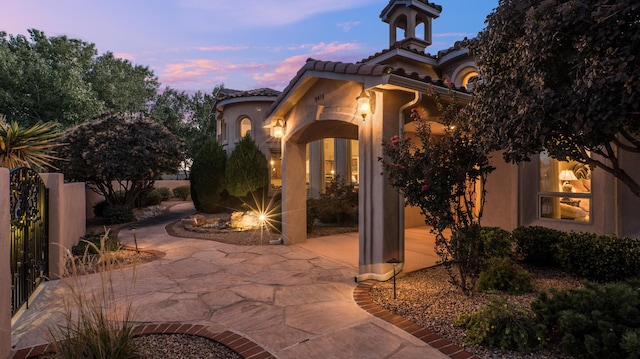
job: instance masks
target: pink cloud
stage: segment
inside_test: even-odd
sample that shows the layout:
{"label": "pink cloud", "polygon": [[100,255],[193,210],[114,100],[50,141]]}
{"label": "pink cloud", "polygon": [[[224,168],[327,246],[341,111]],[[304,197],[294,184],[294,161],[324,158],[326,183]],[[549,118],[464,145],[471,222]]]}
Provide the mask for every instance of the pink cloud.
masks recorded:
{"label": "pink cloud", "polygon": [[[272,66],[272,71],[261,74],[257,73],[252,76],[252,79],[256,81],[258,87],[270,87],[278,89],[284,88],[295,75],[299,69],[303,66],[308,58],[315,58],[324,57],[330,54],[334,54],[339,53],[341,58],[346,57],[345,52],[350,51],[359,50],[360,46],[355,43],[336,43],[338,42],[326,43],[322,42],[314,45],[306,45],[301,48],[309,48],[310,52],[305,54],[297,55],[290,57],[279,63]],[[332,60],[337,62],[337,59]]]}
{"label": "pink cloud", "polygon": [[206,86],[213,86],[222,83],[226,80],[240,76],[233,73],[253,73],[267,69],[266,65],[256,64],[236,64],[225,61],[219,61],[207,59],[192,59],[182,62],[169,64],[160,69],[158,76],[162,84],[167,84],[178,87],[184,86],[186,84],[202,84]]}
{"label": "pink cloud", "polygon": [[136,57],[134,54],[128,53],[115,53],[112,55],[116,58],[118,58],[126,60],[133,62],[134,61]]}

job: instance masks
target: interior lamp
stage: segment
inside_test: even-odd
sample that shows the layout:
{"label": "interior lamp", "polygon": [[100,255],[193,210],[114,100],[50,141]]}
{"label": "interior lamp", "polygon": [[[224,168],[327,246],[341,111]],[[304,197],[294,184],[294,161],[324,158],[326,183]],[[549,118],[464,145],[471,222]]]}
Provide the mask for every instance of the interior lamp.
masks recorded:
{"label": "interior lamp", "polygon": [[572,170],[562,170],[559,176],[559,180],[564,181],[562,185],[562,188],[564,192],[572,192],[573,188],[570,182],[571,181],[577,180],[577,178]]}
{"label": "interior lamp", "polygon": [[368,94],[366,90],[363,89],[359,96],[356,98],[357,102],[358,113],[362,116],[364,122],[367,115],[374,113],[375,99],[375,95],[371,92]]}
{"label": "interior lamp", "polygon": [[286,125],[282,119],[278,119],[276,123],[273,127],[273,136],[276,138],[282,138],[285,134],[286,129]]}

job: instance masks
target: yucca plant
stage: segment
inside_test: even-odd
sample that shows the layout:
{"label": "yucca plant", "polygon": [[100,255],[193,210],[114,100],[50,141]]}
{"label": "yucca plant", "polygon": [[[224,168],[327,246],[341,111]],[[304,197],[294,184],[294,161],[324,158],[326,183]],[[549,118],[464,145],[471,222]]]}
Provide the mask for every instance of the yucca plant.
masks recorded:
{"label": "yucca plant", "polygon": [[22,166],[37,169],[43,169],[49,167],[54,167],[51,162],[58,159],[53,153],[54,149],[61,144],[57,141],[63,133],[56,122],[39,123],[27,128],[23,128],[16,122],[7,123],[5,116],[0,115],[0,167],[13,168]]}
{"label": "yucca plant", "polygon": [[[132,272],[116,271],[118,265],[116,256],[108,247],[108,231],[106,230],[98,245],[88,240],[84,255],[79,258],[73,256],[70,251],[66,251],[70,266],[64,280],[70,294],[64,298],[63,323],[49,327],[49,335],[55,344],[55,358],[73,359],[78,358],[115,359],[138,358],[138,352],[133,342],[134,316],[131,300],[127,298],[126,288],[121,288],[120,284],[124,283],[125,287],[129,284],[135,283],[136,271],[134,267]],[[93,261],[98,273],[91,275],[84,275],[89,261]],[[120,281],[113,280],[116,274],[123,276]],[[98,255],[89,255],[90,248]]]}

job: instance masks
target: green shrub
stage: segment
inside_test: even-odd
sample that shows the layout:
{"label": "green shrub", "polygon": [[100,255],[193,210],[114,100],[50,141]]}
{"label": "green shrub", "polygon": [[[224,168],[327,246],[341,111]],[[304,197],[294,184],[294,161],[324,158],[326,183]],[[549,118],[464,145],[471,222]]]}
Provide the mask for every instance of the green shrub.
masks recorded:
{"label": "green shrub", "polygon": [[93,212],[96,217],[103,217],[104,215],[104,211],[105,209],[108,205],[106,201],[107,200],[102,200],[93,205]]}
{"label": "green shrub", "polygon": [[341,176],[335,176],[335,177],[317,199],[312,199],[310,205],[316,218],[317,218],[323,223],[340,225],[344,220],[353,219],[356,213],[356,209],[358,205],[358,191],[351,184],[346,184]]}
{"label": "green shrub", "polygon": [[558,254],[559,261],[564,270],[576,276],[598,282],[607,282],[623,280],[627,278],[640,277],[640,239],[621,238],[610,236],[600,236],[590,233],[569,233],[559,245]]}
{"label": "green shrub", "polygon": [[495,257],[509,257],[513,255],[511,234],[507,231],[498,227],[482,227],[480,234],[482,241],[483,250],[482,250],[484,258],[487,259]]}
{"label": "green shrub", "polygon": [[602,285],[590,282],[586,283],[584,288],[552,292],[552,297],[545,293],[541,294],[531,306],[540,323],[544,325],[563,349],[568,353],[579,357],[602,358],[629,358],[638,356],[640,325],[640,280]]}
{"label": "green shrub", "polygon": [[173,196],[183,201],[187,200],[188,197],[191,191],[191,190],[190,186],[186,185],[188,186],[180,186],[173,189]]}
{"label": "green shrub", "polygon": [[230,195],[237,197],[244,197],[263,188],[268,188],[269,182],[269,165],[267,159],[253,140],[248,134],[239,141],[230,156],[227,162],[225,175],[226,187]]}
{"label": "green shrub", "polygon": [[544,342],[542,339],[543,327],[537,324],[530,314],[521,308],[510,304],[502,300],[491,300],[488,305],[478,312],[471,314],[461,314],[456,318],[455,325],[460,326],[466,329],[466,341],[472,344],[480,344],[492,347],[497,347],[503,349],[515,349],[522,353],[530,352],[534,348],[543,346]]}
{"label": "green shrub", "polygon": [[561,231],[539,226],[522,226],[517,228],[512,232],[512,236],[516,244],[516,252],[528,263],[538,266],[550,266],[554,267],[559,265],[557,260],[558,254],[558,245],[567,234]]}
{"label": "green shrub", "polygon": [[143,206],[149,206],[160,205],[162,201],[162,194],[157,189],[153,189],[145,194],[145,197],[143,202]]}
{"label": "green shrub", "polygon": [[125,223],[133,221],[134,217],[132,208],[130,206],[117,204],[118,205],[107,206],[104,211],[103,216],[104,222],[107,224],[114,224]]}
{"label": "green shrub", "polygon": [[[73,255],[78,256],[82,256],[86,254],[91,255],[99,254],[97,249],[102,249],[106,252],[113,252],[118,250],[121,246],[118,240],[108,235],[104,238],[105,234],[100,234],[90,233],[80,238],[78,244],[73,246],[71,251]],[[101,244],[101,239],[105,242]]]}
{"label": "green shrub", "polygon": [[172,197],[172,192],[169,188],[165,187],[161,187],[156,189],[159,192],[161,196],[161,201],[169,201]]}
{"label": "green shrub", "polygon": [[227,157],[225,151],[217,141],[211,139],[204,144],[193,160],[190,177],[190,192],[192,200],[196,209],[206,213],[213,213],[217,211],[219,207],[222,193],[226,190],[225,176]]}
{"label": "green shrub", "polygon": [[520,294],[532,291],[531,279],[532,275],[508,257],[494,257],[487,261],[488,268],[481,272],[477,284],[477,290],[482,291],[495,291],[506,292],[510,294]]}

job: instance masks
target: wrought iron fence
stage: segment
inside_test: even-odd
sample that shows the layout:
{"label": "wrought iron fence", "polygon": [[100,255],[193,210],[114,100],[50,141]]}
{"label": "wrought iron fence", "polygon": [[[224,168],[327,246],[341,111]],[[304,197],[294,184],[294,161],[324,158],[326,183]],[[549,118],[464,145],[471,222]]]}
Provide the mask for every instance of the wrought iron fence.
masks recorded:
{"label": "wrought iron fence", "polygon": [[48,191],[38,173],[31,169],[23,167],[19,167],[10,171],[10,201],[11,223],[11,257],[12,293],[11,312],[13,316],[24,303],[28,309],[29,297],[37,287],[48,275]]}

